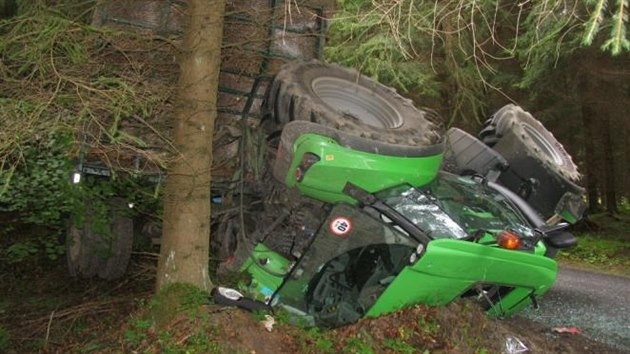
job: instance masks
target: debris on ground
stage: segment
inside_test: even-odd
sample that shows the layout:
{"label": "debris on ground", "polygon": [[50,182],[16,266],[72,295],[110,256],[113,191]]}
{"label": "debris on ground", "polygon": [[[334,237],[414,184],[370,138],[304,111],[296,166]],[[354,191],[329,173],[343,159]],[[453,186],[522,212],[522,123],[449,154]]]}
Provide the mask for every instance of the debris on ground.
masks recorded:
{"label": "debris on ground", "polygon": [[577,335],[581,334],[581,332],[579,328],[575,327],[556,327],[551,329],[551,331],[555,333],[567,333]]}
{"label": "debris on ground", "polygon": [[508,336],[506,339],[505,343],[505,347],[504,354],[516,354],[526,352],[529,350],[521,340],[516,337],[512,336]]}
{"label": "debris on ground", "polygon": [[266,330],[270,332],[273,330],[273,327],[275,323],[275,319],[271,316],[269,315],[265,315],[265,320],[263,321],[262,322]]}

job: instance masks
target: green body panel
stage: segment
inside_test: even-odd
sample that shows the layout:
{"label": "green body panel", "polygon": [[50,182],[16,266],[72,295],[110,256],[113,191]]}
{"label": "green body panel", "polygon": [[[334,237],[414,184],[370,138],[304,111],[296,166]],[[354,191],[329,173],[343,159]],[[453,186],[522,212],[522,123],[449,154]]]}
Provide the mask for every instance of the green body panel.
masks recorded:
{"label": "green body panel", "polygon": [[533,291],[528,288],[516,288],[502,298],[502,299],[496,306],[489,309],[485,312],[490,316],[497,317],[508,317],[513,315],[524,309],[524,308],[532,303],[532,294],[535,298],[539,298],[552,286],[550,285],[543,290]]}
{"label": "green body panel", "polygon": [[534,253],[537,255],[544,256],[547,250],[547,249],[543,242],[538,242],[534,247]]}
{"label": "green body panel", "polygon": [[[354,204],[357,202],[341,192],[348,181],[371,193],[402,184],[407,184],[418,187],[427,184],[436,177],[442,160],[442,153],[425,157],[399,157],[362,152],[341,146],[334,139],[314,134],[304,134],[298,138],[294,144],[294,157],[285,181],[289,187],[297,187],[302,194],[323,201],[332,203],[343,202]],[[297,182],[294,172],[301,162],[302,156],[308,152],[313,153],[319,156],[320,160],[310,167],[301,182]]]}
{"label": "green body panel", "polygon": [[260,242],[256,246],[251,255],[240,269],[250,274],[252,278],[251,284],[249,285],[248,292],[257,296],[260,300],[264,300],[272,295],[275,290],[281,285],[290,265],[289,261]]}
{"label": "green body panel", "polygon": [[516,289],[502,299],[500,303],[501,309],[495,308],[488,312],[494,315],[511,315],[530,303],[529,294],[537,296],[544,294],[554,283],[557,273],[557,263],[552,259],[538,255],[524,252],[507,250],[471,242],[447,239],[430,241],[424,255],[413,265],[405,267],[379,298],[366,315],[373,316],[397,310],[410,305],[421,303],[432,305],[444,305],[450,302],[478,283],[485,283],[516,287]]}
{"label": "green body panel", "polygon": [[[557,273],[557,263],[552,259],[535,254],[509,250],[460,240],[443,239],[430,242],[425,253],[415,264],[405,267],[381,295],[377,301],[365,315],[373,317],[415,304],[444,305],[449,303],[478,283],[497,284],[516,288],[502,298],[495,306],[486,312],[492,316],[509,316],[521,310],[531,303],[531,295],[538,297],[544,294],[554,283]],[[281,285],[290,265],[289,261],[280,255],[270,250],[264,244],[258,244],[242,269],[253,277],[248,291],[261,300],[267,300]]]}

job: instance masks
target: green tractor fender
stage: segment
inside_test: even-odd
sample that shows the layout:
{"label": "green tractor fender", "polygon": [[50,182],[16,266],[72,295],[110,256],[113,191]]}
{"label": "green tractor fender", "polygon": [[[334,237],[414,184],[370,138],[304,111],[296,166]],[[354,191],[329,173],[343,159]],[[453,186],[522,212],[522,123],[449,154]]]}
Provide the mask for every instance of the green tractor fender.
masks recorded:
{"label": "green tractor fender", "polygon": [[442,160],[442,144],[420,147],[413,147],[382,143],[349,135],[339,131],[309,122],[295,121],[287,124],[283,132],[274,167],[274,176],[288,186],[297,188],[302,194],[315,199],[331,203],[345,202],[355,204],[355,200],[343,193],[343,189],[347,183],[352,183],[371,193],[401,184],[420,186],[427,184],[437,176]]}

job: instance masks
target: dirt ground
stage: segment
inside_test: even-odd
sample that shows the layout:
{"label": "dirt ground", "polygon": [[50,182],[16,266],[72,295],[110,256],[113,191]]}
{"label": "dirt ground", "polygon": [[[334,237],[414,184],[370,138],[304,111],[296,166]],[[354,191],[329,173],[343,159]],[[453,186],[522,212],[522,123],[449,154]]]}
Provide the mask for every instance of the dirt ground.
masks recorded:
{"label": "dirt ground", "polygon": [[[528,349],[529,353],[623,353],[612,348],[579,335],[553,333],[551,329],[521,317],[504,320],[489,319],[478,310],[464,304],[451,304],[446,308],[437,309],[419,306],[375,319],[365,319],[353,325],[315,334],[307,332],[286,323],[280,323],[270,332],[265,328],[263,320],[239,309],[219,309],[215,306],[208,306],[207,311],[213,313],[211,324],[207,330],[218,344],[221,352],[234,352],[266,354],[281,353],[338,353],[342,352],[365,353],[504,353],[506,338],[517,337]],[[169,328],[177,334],[178,342],[186,341],[191,325],[178,319]],[[148,343],[140,351],[159,352],[159,346]]]}
{"label": "dirt ground", "polygon": [[365,319],[353,325],[331,330],[302,329],[275,315],[276,323],[270,333],[263,325],[263,316],[238,309],[221,307],[211,304],[200,305],[194,310],[195,315],[180,315],[159,330],[143,319],[142,314],[151,299],[153,284],[154,258],[136,254],[128,276],[121,280],[113,282],[78,280],[67,276],[63,265],[41,267],[35,272],[21,273],[19,269],[4,269],[0,274],[0,345],[2,341],[2,327],[10,340],[4,349],[5,353],[170,353],[183,352],[246,353],[332,353],[343,352],[368,353],[502,353],[507,337],[516,337],[533,353],[621,353],[614,349],[580,335],[553,333],[551,329],[521,317],[504,320],[489,319],[473,303],[461,302],[452,304],[445,308],[430,308],[422,305],[375,319]]}

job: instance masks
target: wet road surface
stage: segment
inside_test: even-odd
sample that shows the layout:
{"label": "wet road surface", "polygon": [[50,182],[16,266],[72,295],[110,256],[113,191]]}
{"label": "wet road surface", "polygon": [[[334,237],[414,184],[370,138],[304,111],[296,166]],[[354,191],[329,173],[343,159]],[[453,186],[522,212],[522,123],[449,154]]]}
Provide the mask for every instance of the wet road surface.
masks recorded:
{"label": "wet road surface", "polygon": [[553,287],[539,302],[540,307],[538,310],[528,309],[521,314],[526,317],[550,327],[578,327],[583,335],[630,353],[630,277],[624,277],[591,272],[567,267],[561,265],[557,280]]}

